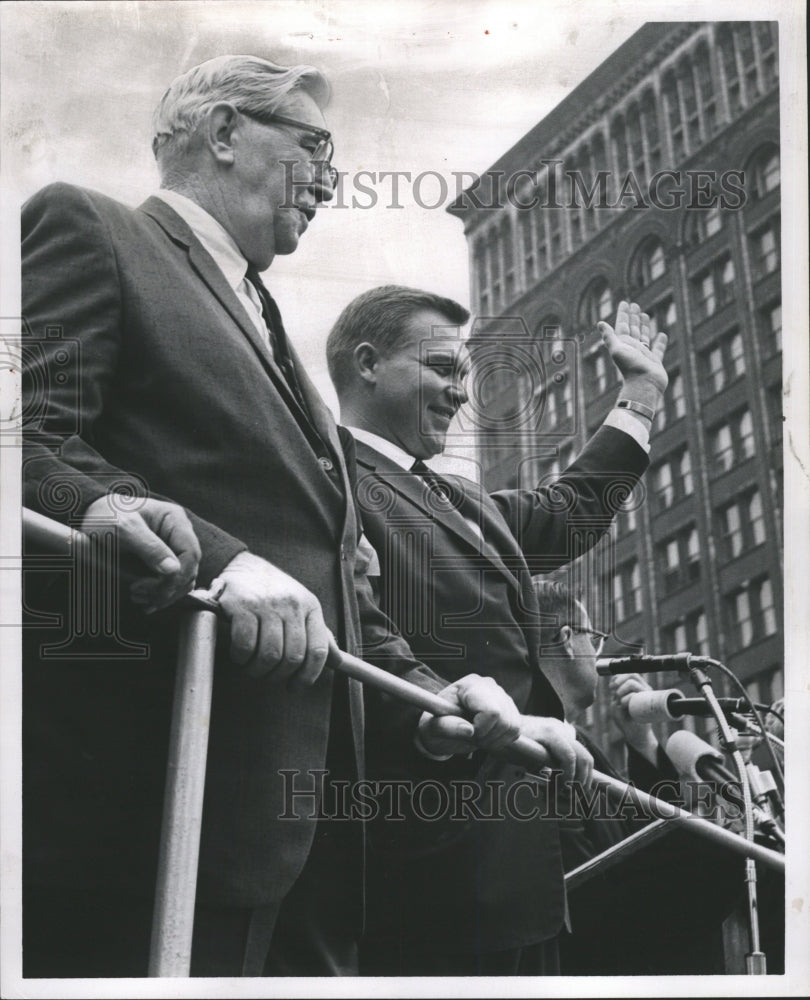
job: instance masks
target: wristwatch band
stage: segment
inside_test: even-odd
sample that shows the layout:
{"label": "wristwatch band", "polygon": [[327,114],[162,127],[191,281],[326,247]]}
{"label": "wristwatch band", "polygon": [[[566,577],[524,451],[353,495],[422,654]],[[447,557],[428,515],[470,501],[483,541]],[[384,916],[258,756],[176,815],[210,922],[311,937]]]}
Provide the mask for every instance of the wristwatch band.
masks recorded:
{"label": "wristwatch band", "polygon": [[652,422],[655,416],[655,410],[651,407],[636,401],[627,399],[619,399],[616,404],[617,408],[630,410],[648,418]]}

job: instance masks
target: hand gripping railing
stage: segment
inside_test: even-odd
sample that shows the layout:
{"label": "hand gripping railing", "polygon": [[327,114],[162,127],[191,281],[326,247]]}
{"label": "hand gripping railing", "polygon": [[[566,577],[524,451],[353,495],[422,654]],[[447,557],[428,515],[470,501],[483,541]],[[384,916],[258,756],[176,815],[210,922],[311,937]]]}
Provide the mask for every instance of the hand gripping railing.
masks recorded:
{"label": "hand gripping railing", "polygon": [[[179,602],[180,635],[151,944],[149,975],[181,977],[189,975],[214,662],[219,606],[206,591],[193,591]],[[784,857],[773,850],[747,840],[698,816],[595,770],[594,782],[662,819],[684,824],[685,828],[740,855],[753,859],[784,872]],[[333,642],[327,660],[327,666],[438,716],[458,715],[457,705],[341,650]],[[29,510],[22,511],[25,538],[52,552],[67,554],[87,544],[87,536]],[[548,767],[551,761],[544,747],[521,735],[509,748],[511,754],[517,753],[529,767]]]}

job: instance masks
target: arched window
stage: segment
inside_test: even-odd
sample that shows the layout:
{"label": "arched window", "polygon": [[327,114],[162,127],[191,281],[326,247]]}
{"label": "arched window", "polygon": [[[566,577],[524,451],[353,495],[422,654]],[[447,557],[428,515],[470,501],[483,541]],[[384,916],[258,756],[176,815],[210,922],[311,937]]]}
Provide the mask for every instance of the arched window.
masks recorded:
{"label": "arched window", "polygon": [[586,329],[591,329],[601,320],[610,321],[613,311],[613,302],[611,289],[605,279],[601,278],[592,282],[581,299],[578,314],[579,327]]}
{"label": "arched window", "polygon": [[663,246],[657,237],[649,237],[641,244],[634,257],[631,269],[631,282],[635,290],[640,289],[648,286],[666,273],[666,256]]}
{"label": "arched window", "polygon": [[753,192],[756,198],[760,199],[780,185],[780,156],[778,147],[774,144],[770,143],[758,149],[750,161],[746,172],[753,175]]}
{"label": "arched window", "polygon": [[700,245],[720,231],[725,223],[724,214],[718,203],[707,209],[695,209],[688,211],[684,228],[684,242],[690,248]]}

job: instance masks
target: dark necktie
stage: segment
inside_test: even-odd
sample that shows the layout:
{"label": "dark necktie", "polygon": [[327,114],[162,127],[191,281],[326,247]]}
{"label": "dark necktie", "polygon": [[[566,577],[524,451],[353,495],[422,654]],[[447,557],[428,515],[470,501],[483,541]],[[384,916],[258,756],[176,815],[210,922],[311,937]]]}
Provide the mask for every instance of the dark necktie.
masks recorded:
{"label": "dark necktie", "polygon": [[276,364],[281,371],[290,389],[304,412],[309,413],[290,356],[285,332],[278,307],[263,282],[259,274],[253,266],[249,266],[245,277],[254,286],[262,305],[262,315],[267,328],[272,352]]}
{"label": "dark necktie", "polygon": [[459,491],[454,488],[451,483],[427,467],[421,459],[416,459],[409,470],[419,476],[428,486],[431,492],[439,502],[448,506],[457,506]]}

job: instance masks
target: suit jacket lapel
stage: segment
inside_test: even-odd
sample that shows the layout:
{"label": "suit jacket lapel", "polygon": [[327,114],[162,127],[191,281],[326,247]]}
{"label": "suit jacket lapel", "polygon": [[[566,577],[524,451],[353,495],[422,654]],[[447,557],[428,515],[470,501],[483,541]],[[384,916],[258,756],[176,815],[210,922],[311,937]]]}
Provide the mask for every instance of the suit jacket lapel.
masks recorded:
{"label": "suit jacket lapel", "polygon": [[[482,555],[508,579],[511,585],[519,589],[519,581],[504,563],[499,554],[486,540],[482,542],[455,504],[445,512],[437,509],[437,505],[430,503],[428,486],[417,475],[401,468],[381,454],[361,441],[356,441],[358,466],[367,470],[385,476],[387,483],[401,496],[416,507],[424,514],[473,548],[476,553]],[[472,498],[476,518],[483,507],[483,503]],[[445,477],[451,485],[463,489],[453,477]],[[466,499],[470,499],[467,490],[462,490]],[[485,539],[488,531],[482,523]]]}
{"label": "suit jacket lapel", "polygon": [[290,407],[298,413],[302,413],[301,408],[267,346],[218,266],[196,237],[185,221],[167,204],[158,197],[152,196],[141,205],[140,209],[154,219],[172,239],[186,247],[192,267],[250,342],[261,362]]}

